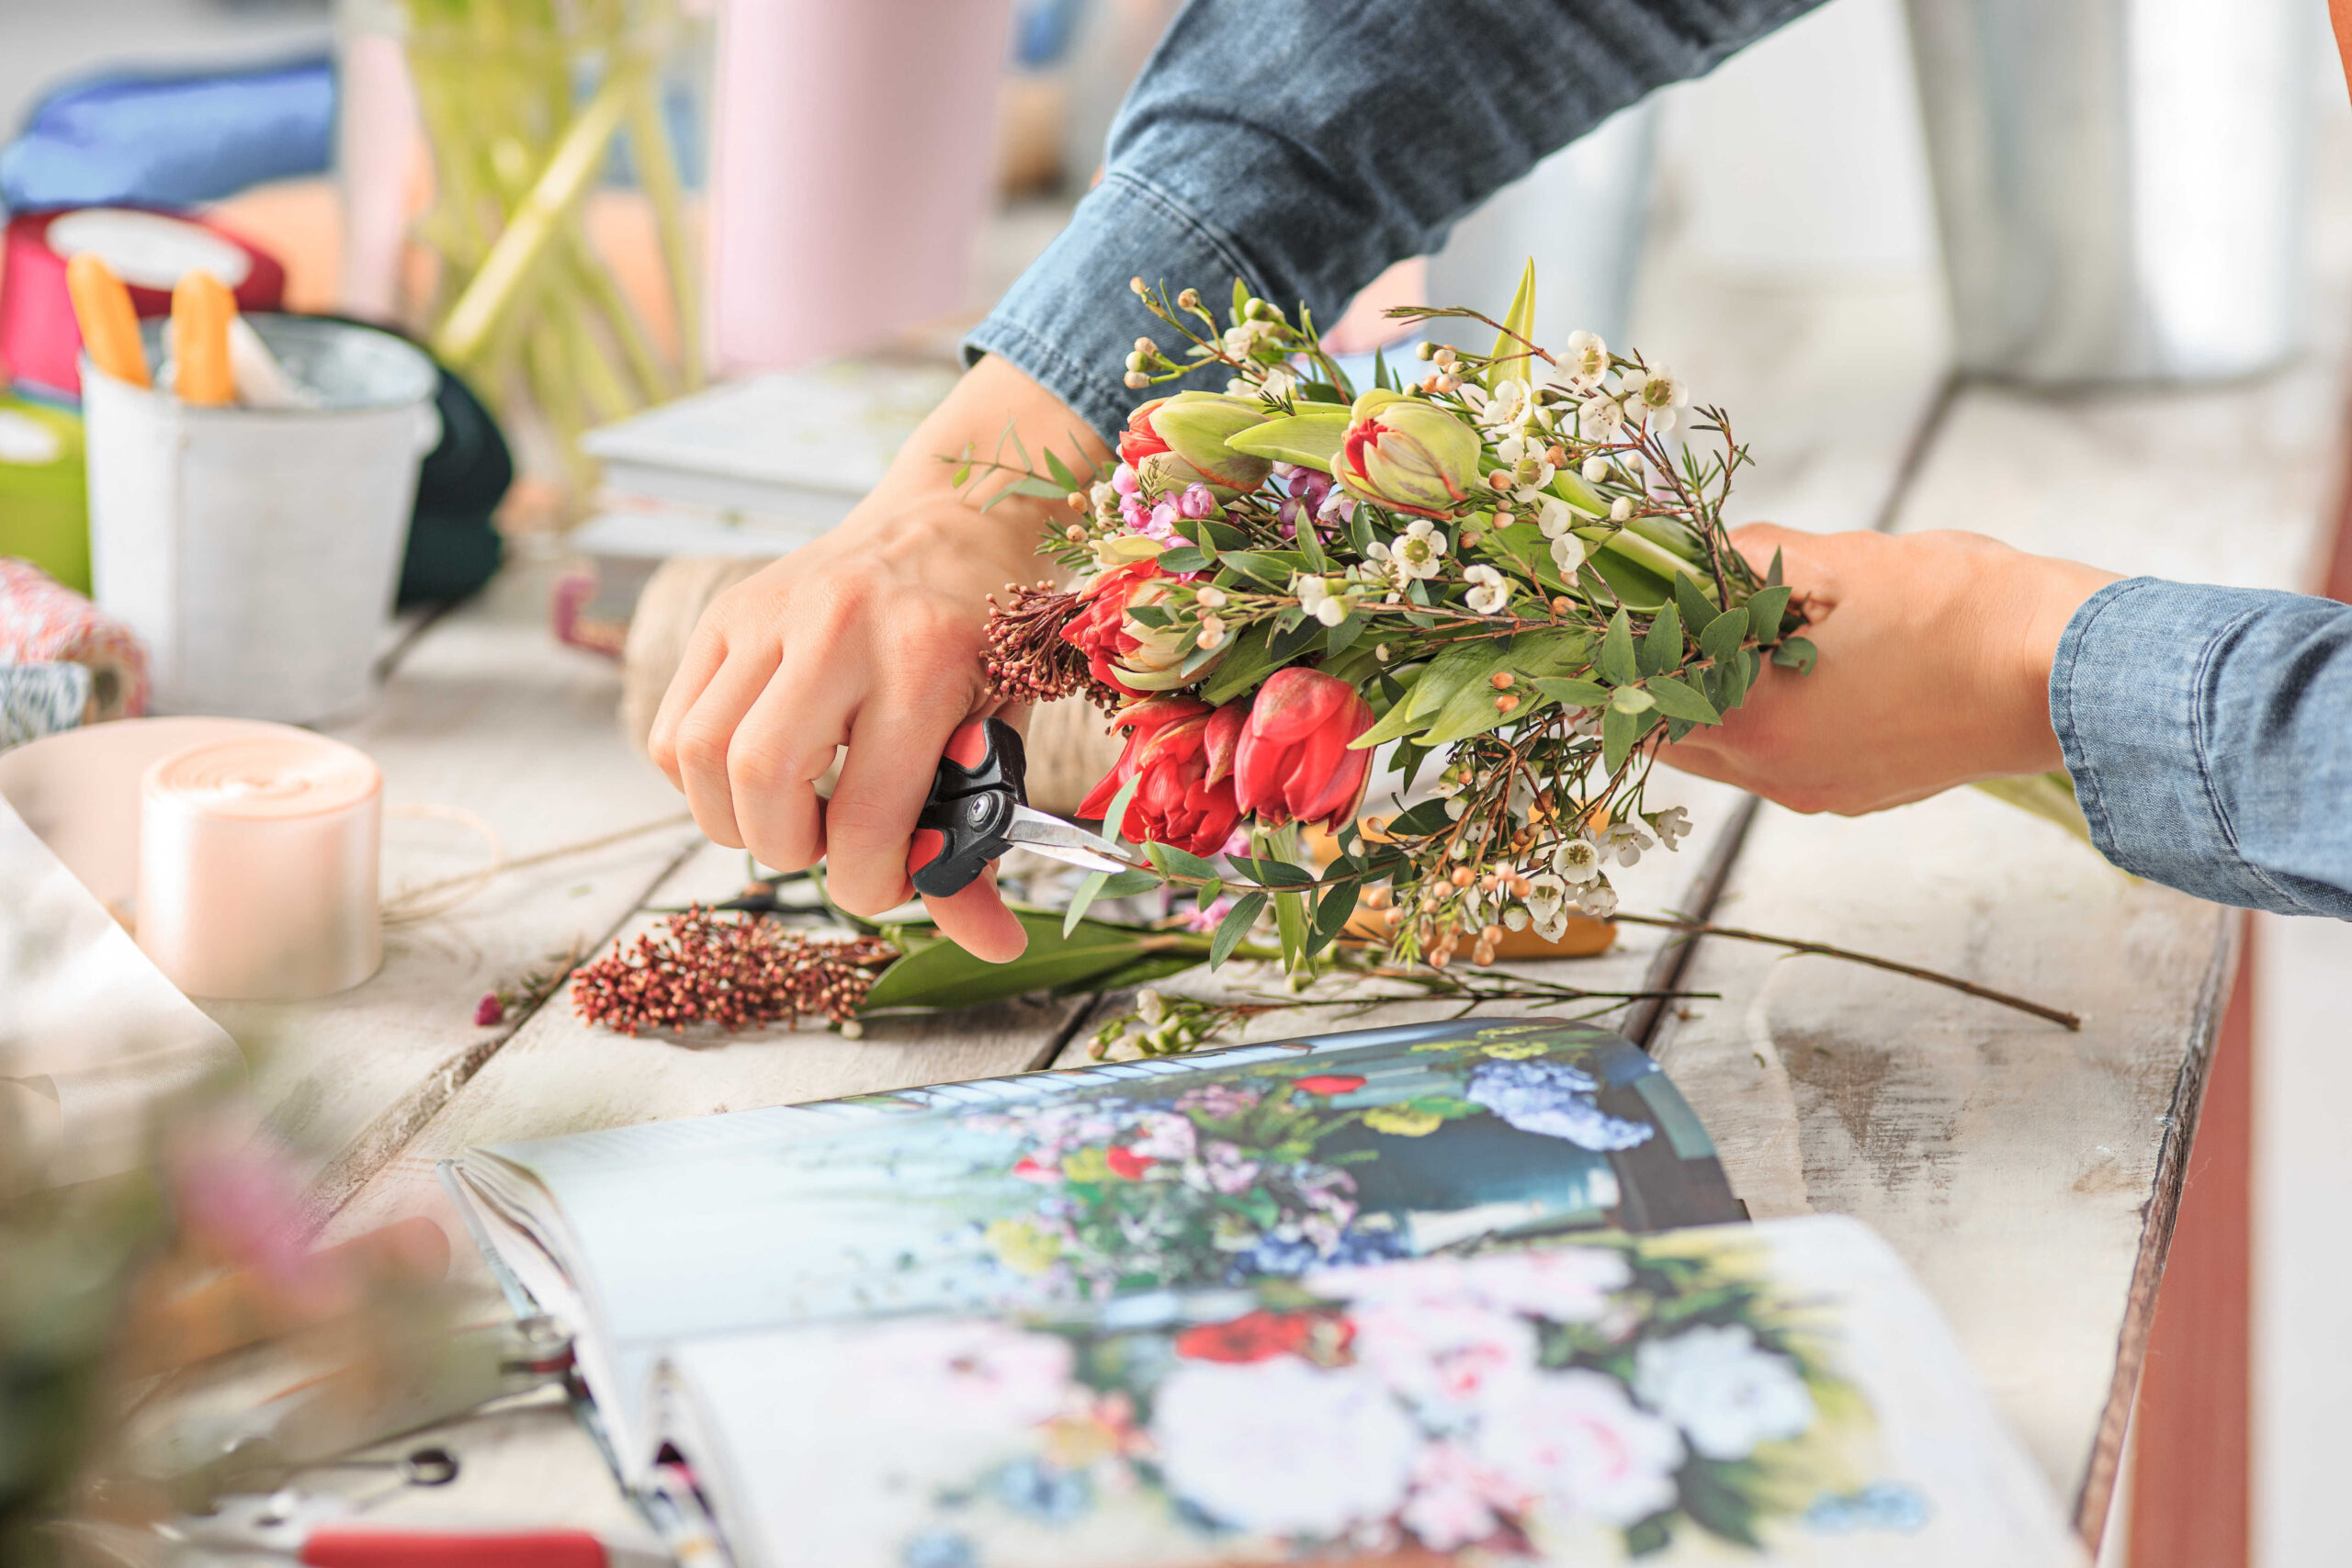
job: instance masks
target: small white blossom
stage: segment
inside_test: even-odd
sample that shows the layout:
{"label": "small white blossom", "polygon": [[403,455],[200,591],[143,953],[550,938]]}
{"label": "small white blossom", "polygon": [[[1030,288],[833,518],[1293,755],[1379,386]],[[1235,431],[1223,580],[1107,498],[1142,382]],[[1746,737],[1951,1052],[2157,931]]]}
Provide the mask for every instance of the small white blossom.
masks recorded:
{"label": "small white blossom", "polygon": [[1603,340],[1592,333],[1578,330],[1569,335],[1554,377],[1573,388],[1583,389],[1598,388],[1610,368],[1610,356]]}
{"label": "small white blossom", "polygon": [[1618,896],[1604,879],[1588,885],[1579,890],[1577,896],[1578,905],[1583,913],[1596,919],[1606,919],[1613,916],[1618,907]]}
{"label": "small white blossom", "polygon": [[1603,853],[1615,852],[1622,865],[1630,866],[1637,863],[1643,851],[1651,846],[1652,840],[1640,828],[1630,822],[1619,822],[1611,825],[1600,834],[1599,841]]}
{"label": "small white blossom", "polygon": [[1634,504],[1631,497],[1620,496],[1611,502],[1610,513],[1610,517],[1612,522],[1622,524],[1630,520],[1634,514]]}
{"label": "small white blossom", "polygon": [[1531,919],[1530,912],[1524,904],[1513,903],[1505,908],[1500,917],[1501,922],[1508,931],[1516,931],[1527,929]]}
{"label": "small white blossom", "polygon": [[1555,852],[1553,861],[1554,871],[1564,883],[1580,886],[1588,885],[1601,874],[1601,850],[1591,839],[1579,836],[1564,840]]}
{"label": "small white blossom", "polygon": [[1671,807],[1655,815],[1649,820],[1660,841],[1669,851],[1677,850],[1680,840],[1690,832],[1690,819],[1687,810],[1680,807]]}
{"label": "small white blossom", "polygon": [[1501,379],[1483,400],[1483,404],[1475,404],[1481,425],[1495,431],[1514,434],[1529,415],[1532,407],[1530,386],[1523,378],[1513,377]]}
{"label": "small white blossom", "polygon": [[1221,590],[1212,585],[1204,585],[1197,590],[1195,597],[1197,604],[1204,610],[1213,611],[1223,608],[1227,602],[1227,595]]}
{"label": "small white blossom", "polygon": [[1385,553],[1400,584],[1414,579],[1429,579],[1437,576],[1449,546],[1447,539],[1427,518],[1414,521],[1406,531],[1386,547],[1374,546],[1375,558]]}
{"label": "small white blossom", "polygon": [[1566,910],[1569,891],[1566,883],[1559,877],[1547,873],[1531,878],[1525,903],[1536,933],[1545,941],[1557,942],[1566,930]]}
{"label": "small white blossom", "polygon": [[1164,997],[1153,988],[1146,987],[1138,992],[1136,999],[1136,1010],[1139,1017],[1148,1027],[1156,1026],[1161,1022],[1165,1015],[1166,1009]]}
{"label": "small white blossom", "polygon": [[1443,810],[1450,820],[1459,821],[1466,813],[1468,802],[1457,795],[1445,799]]}
{"label": "small white blossom", "polygon": [[1588,482],[1600,483],[1606,479],[1610,470],[1610,464],[1606,458],[1597,453],[1586,458],[1581,467],[1581,475]]}
{"label": "small white blossom", "polygon": [[1551,557],[1555,569],[1563,579],[1572,577],[1584,564],[1588,555],[1588,546],[1584,540],[1572,533],[1566,533],[1553,539],[1550,546]]}
{"label": "small white blossom", "polygon": [[1467,608],[1474,614],[1484,615],[1493,614],[1502,609],[1510,598],[1510,585],[1501,572],[1492,566],[1482,563],[1469,567],[1464,573],[1464,579],[1471,586],[1465,601]]}
{"label": "small white blossom", "polygon": [[1222,334],[1221,346],[1227,355],[1237,359],[1247,359],[1261,346],[1272,343],[1280,330],[1274,322],[1256,320],[1247,320],[1226,330]]}
{"label": "small white blossom", "polygon": [[1539,530],[1546,538],[1555,540],[1566,535],[1579,521],[1577,512],[1556,496],[1544,495],[1534,503]]}
{"label": "small white blossom", "polygon": [[1628,369],[1622,378],[1629,407],[1646,416],[1651,428],[1661,434],[1674,430],[1679,419],[1678,411],[1691,401],[1687,385],[1664,365],[1650,370]]}
{"label": "small white blossom", "polygon": [[1348,617],[1351,608],[1342,592],[1335,592],[1329,579],[1317,576],[1302,575],[1292,584],[1303,610],[1326,626],[1337,626]]}
{"label": "small white blossom", "polygon": [[1605,393],[1597,393],[1585,399],[1579,407],[1580,432],[1589,439],[1604,440],[1615,438],[1622,431],[1626,420],[1626,410],[1623,404]]}

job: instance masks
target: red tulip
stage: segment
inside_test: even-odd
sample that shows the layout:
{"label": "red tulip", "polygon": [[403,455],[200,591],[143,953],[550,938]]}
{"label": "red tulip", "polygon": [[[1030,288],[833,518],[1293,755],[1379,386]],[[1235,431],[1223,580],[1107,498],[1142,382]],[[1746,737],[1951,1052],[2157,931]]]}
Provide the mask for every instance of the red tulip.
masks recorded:
{"label": "red tulip", "polygon": [[1081,608],[1062,629],[1062,637],[1083,653],[1094,677],[1127,696],[1139,697],[1177,684],[1182,657],[1175,636],[1129,620],[1130,608],[1159,602],[1167,592],[1157,560],[1145,559],[1102,572],[1080,594]]}
{"label": "red tulip", "polygon": [[1369,780],[1370,750],[1349,750],[1349,743],[1373,726],[1375,715],[1361,695],[1345,682],[1316,671],[1294,667],[1278,670],[1258,691],[1235,751],[1235,795],[1242,811],[1254,812],[1261,822],[1276,828],[1291,821],[1319,822],[1335,830],[1351,818],[1359,806]]}
{"label": "red tulip", "polygon": [[1080,817],[1100,818],[1130,778],[1142,777],[1119,829],[1131,840],[1158,842],[1204,856],[1221,851],[1240,818],[1231,774],[1244,711],[1238,704],[1216,708],[1193,698],[1162,696],[1124,709],[1114,723],[1130,732],[1121,760],[1080,805]]}
{"label": "red tulip", "polygon": [[1131,467],[1139,465],[1145,457],[1170,450],[1169,444],[1158,434],[1151,422],[1151,415],[1169,400],[1163,397],[1148,401],[1133,411],[1117,444],[1120,459]]}

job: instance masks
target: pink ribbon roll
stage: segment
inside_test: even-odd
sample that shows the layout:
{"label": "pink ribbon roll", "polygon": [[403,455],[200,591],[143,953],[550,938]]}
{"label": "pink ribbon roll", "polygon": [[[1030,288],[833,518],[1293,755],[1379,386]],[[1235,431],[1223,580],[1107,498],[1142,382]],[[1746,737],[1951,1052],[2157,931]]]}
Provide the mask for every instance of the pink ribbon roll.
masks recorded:
{"label": "pink ribbon roll", "polygon": [[273,727],[272,732],[211,741],[164,756],[148,766],[142,779],[136,932],[139,945],[184,992],[212,998],[290,999],[324,996],[357,985],[374,973],[381,960],[379,866],[383,779],[373,761],[349,745],[302,731]]}

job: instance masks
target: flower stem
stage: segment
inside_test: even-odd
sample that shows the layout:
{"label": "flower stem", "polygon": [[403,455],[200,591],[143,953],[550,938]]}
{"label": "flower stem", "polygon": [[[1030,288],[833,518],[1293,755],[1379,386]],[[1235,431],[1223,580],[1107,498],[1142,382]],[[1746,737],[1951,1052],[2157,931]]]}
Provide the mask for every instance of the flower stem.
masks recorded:
{"label": "flower stem", "polygon": [[1679,931],[1691,936],[1713,936],[1781,947],[1795,952],[1827,956],[1902,975],[1940,986],[2047,1020],[2077,1033],[2084,1023],[2078,1015],[1939,972],[1817,942],[1804,941],[1685,919],[1620,912],[1612,918],[1617,921]]}

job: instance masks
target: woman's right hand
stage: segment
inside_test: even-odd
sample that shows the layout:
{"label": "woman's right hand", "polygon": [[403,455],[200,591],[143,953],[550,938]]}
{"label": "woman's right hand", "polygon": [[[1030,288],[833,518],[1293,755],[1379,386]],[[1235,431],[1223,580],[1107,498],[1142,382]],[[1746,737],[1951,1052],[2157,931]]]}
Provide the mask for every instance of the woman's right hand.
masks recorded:
{"label": "woman's right hand", "polygon": [[[723,593],[702,616],[650,734],[652,759],[684,794],[704,833],[782,872],[826,860],[828,894],[850,913],[878,914],[912,896],[906,863],[915,821],[950,734],[967,718],[994,707],[980,674],[989,596],[1052,572],[1035,548],[1041,533],[1065,508],[1029,498],[1011,498],[984,513],[953,488],[945,454],[994,452],[1010,422],[1033,457],[1053,445],[1069,460],[1102,465],[1108,454],[1079,417],[1023,372],[992,356],[973,368],[905,446],[883,483],[836,529]],[[950,897],[924,900],[944,933],[978,956],[1001,962],[1020,954],[1026,934],[995,891],[992,875]],[[831,800],[820,800],[814,784],[848,748]]]}

